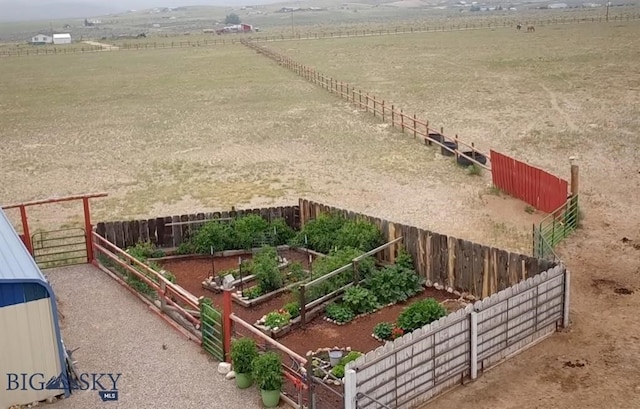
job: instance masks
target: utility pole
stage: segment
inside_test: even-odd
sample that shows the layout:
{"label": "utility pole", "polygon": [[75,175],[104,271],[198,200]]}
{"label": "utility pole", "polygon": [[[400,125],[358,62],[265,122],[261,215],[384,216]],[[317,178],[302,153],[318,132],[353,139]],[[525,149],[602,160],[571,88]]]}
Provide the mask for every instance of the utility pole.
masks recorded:
{"label": "utility pole", "polygon": [[611,2],[609,1],[607,1],[606,6],[606,20],[608,23],[609,19],[609,7]]}

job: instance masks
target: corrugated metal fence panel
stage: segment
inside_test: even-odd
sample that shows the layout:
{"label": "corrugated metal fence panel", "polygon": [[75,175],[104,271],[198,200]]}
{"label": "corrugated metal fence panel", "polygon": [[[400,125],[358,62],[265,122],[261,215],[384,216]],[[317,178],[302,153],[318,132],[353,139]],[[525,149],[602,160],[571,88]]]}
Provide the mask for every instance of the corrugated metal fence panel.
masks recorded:
{"label": "corrugated metal fence panel", "polygon": [[492,178],[494,186],[514,197],[524,201],[537,209],[547,213],[551,213],[563,205],[567,201],[568,187],[568,182],[538,168],[492,150],[490,154],[492,163]]}
{"label": "corrugated metal fence panel", "polygon": [[[58,344],[53,324],[51,298],[40,299],[40,300],[23,303],[0,308],[0,327],[7,336],[0,337],[0,351],[2,351],[2,361],[0,361],[0,371],[4,380],[8,380],[8,373],[26,373],[29,377],[33,374],[43,374],[43,376],[36,375],[33,380],[35,386],[42,382],[47,383],[52,377],[60,375],[62,371],[59,359]],[[15,404],[26,404],[58,395],[65,391],[59,390],[34,390],[28,386],[19,390],[6,390],[8,385],[3,385],[3,390],[0,394],[0,408],[9,407]]]}

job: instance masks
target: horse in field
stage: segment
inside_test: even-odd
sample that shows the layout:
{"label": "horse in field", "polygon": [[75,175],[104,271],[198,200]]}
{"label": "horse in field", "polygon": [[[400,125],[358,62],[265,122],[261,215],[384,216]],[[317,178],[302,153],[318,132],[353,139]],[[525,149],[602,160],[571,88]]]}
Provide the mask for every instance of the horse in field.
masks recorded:
{"label": "horse in field", "polygon": [[517,28],[518,31],[520,31],[522,27],[522,25],[521,24],[517,24],[516,28]]}
{"label": "horse in field", "polygon": [[527,28],[527,30],[528,34],[530,32],[535,32],[535,27],[533,25],[529,25]]}

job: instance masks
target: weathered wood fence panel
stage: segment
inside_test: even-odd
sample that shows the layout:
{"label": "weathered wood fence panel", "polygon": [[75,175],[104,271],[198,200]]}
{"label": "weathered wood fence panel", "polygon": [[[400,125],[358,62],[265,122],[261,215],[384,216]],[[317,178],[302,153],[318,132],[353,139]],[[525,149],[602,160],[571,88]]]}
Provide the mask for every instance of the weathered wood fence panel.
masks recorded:
{"label": "weathered wood fence panel", "polygon": [[479,371],[483,371],[529,346],[557,330],[558,326],[568,326],[568,273],[563,266],[556,266],[551,269],[526,280],[404,336],[386,344],[348,364],[345,379],[345,409],[375,409],[380,407],[379,403],[395,409],[410,409],[461,383],[466,379],[475,379]]}
{"label": "weathered wood fence panel", "polygon": [[269,222],[280,218],[284,219],[288,226],[296,230],[300,228],[298,206],[277,207],[250,209],[244,209],[221,212],[199,213],[161,217],[139,220],[101,222],[96,224],[96,232],[118,247],[123,249],[141,242],[149,241],[160,248],[168,248],[177,247],[184,242],[201,227],[207,222],[213,220],[227,221],[231,218],[240,217],[251,214],[259,215]]}
{"label": "weathered wood fence panel", "polygon": [[437,233],[329,206],[300,198],[299,203],[301,226],[321,214],[328,213],[336,213],[351,218],[361,218],[376,224],[381,230],[386,240],[390,241],[400,236],[404,237],[402,242],[390,247],[379,255],[383,261],[393,262],[400,247],[404,246],[413,258],[417,273],[427,279],[427,285],[438,284],[471,294],[479,298],[484,298],[556,266],[553,262],[489,247]]}

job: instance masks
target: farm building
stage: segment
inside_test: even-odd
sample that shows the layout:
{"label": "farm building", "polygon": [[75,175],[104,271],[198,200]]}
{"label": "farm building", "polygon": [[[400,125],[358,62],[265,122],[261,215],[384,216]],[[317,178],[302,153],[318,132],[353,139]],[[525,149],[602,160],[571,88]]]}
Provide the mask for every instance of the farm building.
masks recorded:
{"label": "farm building", "polygon": [[0,349],[1,353],[0,370],[3,380],[0,386],[0,408],[7,408],[13,405],[32,403],[63,394],[69,395],[68,383],[56,384],[62,388],[48,389],[39,387],[42,383],[46,384],[54,378],[66,373],[66,363],[59,325],[56,301],[53,290],[11,224],[3,210],[0,209],[0,329]]}
{"label": "farm building", "polygon": [[32,37],[30,41],[31,44],[38,45],[49,44],[53,41],[52,37],[44,34],[39,34],[37,35]]}
{"label": "farm building", "polygon": [[62,34],[54,34],[53,37],[53,43],[57,45],[64,44],[71,44],[71,35],[68,33],[64,33]]}

